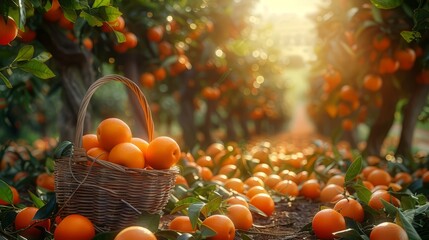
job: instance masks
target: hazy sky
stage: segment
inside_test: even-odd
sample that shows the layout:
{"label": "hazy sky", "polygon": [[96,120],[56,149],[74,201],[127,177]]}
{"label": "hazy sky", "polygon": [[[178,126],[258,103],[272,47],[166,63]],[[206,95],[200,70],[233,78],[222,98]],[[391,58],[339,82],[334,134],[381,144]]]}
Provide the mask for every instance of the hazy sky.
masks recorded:
{"label": "hazy sky", "polygon": [[256,13],[270,14],[284,14],[286,13],[291,14],[295,14],[304,16],[316,10],[319,3],[323,2],[323,0],[259,0],[259,4],[257,6],[255,10]]}

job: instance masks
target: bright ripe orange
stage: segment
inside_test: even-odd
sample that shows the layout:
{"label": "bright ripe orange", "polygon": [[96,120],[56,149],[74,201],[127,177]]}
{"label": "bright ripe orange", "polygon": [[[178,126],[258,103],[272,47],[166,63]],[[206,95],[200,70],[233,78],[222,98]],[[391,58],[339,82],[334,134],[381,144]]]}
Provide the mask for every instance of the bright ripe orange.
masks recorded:
{"label": "bright ripe orange", "polygon": [[395,58],[399,63],[399,69],[405,70],[409,70],[414,66],[415,58],[416,60],[416,55],[415,51],[411,48],[406,48],[404,49],[400,49],[396,50],[394,54]]}
{"label": "bright ripe orange", "polygon": [[422,179],[423,183],[429,183],[429,171],[424,173],[423,172]]}
{"label": "bright ripe orange", "polygon": [[373,228],[370,234],[370,240],[382,240],[386,239],[393,240],[407,240],[409,239],[404,229],[398,225],[394,223],[388,222],[384,222],[379,224]]}
{"label": "bright ripe orange", "polygon": [[221,143],[213,143],[209,145],[206,150],[205,153],[212,158],[213,158],[219,153],[225,149],[224,145]]}
{"label": "bright ripe orange", "polygon": [[385,201],[390,203],[397,207],[399,207],[400,203],[400,201],[395,197],[385,190],[378,190],[374,192],[373,192],[371,196],[370,200],[368,203],[368,205],[372,208],[376,210],[380,210],[381,209],[385,207],[381,201],[381,199],[385,200]]}
{"label": "bright ripe orange", "polygon": [[342,129],[345,131],[349,131],[353,130],[354,126],[354,124],[353,120],[352,120],[348,118],[344,119],[343,119],[341,123]]}
{"label": "bright ripe orange", "polygon": [[371,182],[374,186],[381,185],[383,185],[388,186],[392,179],[390,175],[387,171],[380,169],[376,169],[369,174],[367,180]]}
{"label": "bright ripe orange", "polygon": [[229,177],[239,177],[241,173],[240,170],[241,169],[238,169],[236,165],[230,164],[226,165],[225,165],[220,168],[218,174],[223,174]]}
{"label": "bright ripe orange", "polygon": [[234,224],[231,220],[231,219],[224,215],[212,215],[208,217],[201,223],[204,225],[215,231],[217,233],[215,236],[207,238],[210,240],[233,240],[235,236],[235,229]]}
{"label": "bright ripe orange", "polygon": [[369,190],[372,191],[374,189],[374,185],[370,182],[368,181],[364,181],[362,182],[365,187]]}
{"label": "bright ripe orange", "polygon": [[273,200],[269,194],[265,193],[259,193],[255,195],[250,199],[250,204],[254,206],[263,212],[268,216],[271,216],[274,211],[275,207],[274,201]]}
{"label": "bright ripe orange", "polygon": [[116,20],[106,23],[105,21],[102,26],[102,28],[101,26],[103,32],[113,32],[113,30],[118,31],[123,31],[125,27],[125,22],[122,16],[119,16]]}
{"label": "bright ripe orange", "polygon": [[400,172],[396,174],[393,180],[396,183],[398,183],[402,185],[410,184],[411,183],[413,179],[411,175],[408,173],[404,172]]}
{"label": "bright ripe orange", "polygon": [[258,171],[260,172],[257,172],[253,173],[253,176],[258,178],[262,180],[263,181],[269,176],[264,172]]}
{"label": "bright ripe orange", "polygon": [[98,141],[101,147],[107,151],[109,151],[116,145],[121,143],[130,142],[132,137],[131,131],[128,125],[123,121],[117,118],[109,118],[104,120],[98,125],[97,130],[97,135]]}
{"label": "bright ripe orange", "polygon": [[143,153],[144,155],[145,153],[146,152],[149,145],[149,143],[143,139],[139,138],[133,137],[130,142],[139,148]]}
{"label": "bright ripe orange", "polygon": [[328,72],[327,70],[323,76],[324,80],[325,80],[326,84],[328,84],[330,89],[334,89],[340,82],[341,84],[342,78],[341,74],[337,71],[333,69],[329,69]]}
{"label": "bright ripe orange", "polygon": [[178,185],[176,184],[181,184],[187,187],[189,187],[187,180],[183,177],[185,176],[180,175],[176,175],[175,184]]}
{"label": "bright ripe orange", "polygon": [[87,151],[88,151],[92,148],[97,147],[99,147],[99,144],[98,139],[96,134],[86,134],[82,136],[82,147]]}
{"label": "bright ripe orange", "polygon": [[265,186],[270,187],[268,188],[274,189],[274,188],[278,183],[282,181],[282,179],[279,175],[275,174],[270,174],[264,181]]}
{"label": "bright ripe orange", "polygon": [[370,173],[375,170],[378,169],[377,167],[373,166],[368,166],[363,168],[361,173],[363,178],[363,179],[367,179]]}
{"label": "bright ripe orange", "polygon": [[359,202],[354,199],[349,198],[345,198],[340,200],[335,204],[335,205],[333,209],[337,211],[345,217],[348,217],[358,222],[362,222],[364,218],[364,211],[362,206]]}
{"label": "bright ripe orange", "polygon": [[18,33],[18,29],[16,24],[14,20],[10,17],[9,16],[7,21],[6,23],[2,15],[0,18],[0,45],[7,45],[16,38],[16,37]]}
{"label": "bright ripe orange", "polygon": [[370,91],[375,92],[381,89],[382,85],[383,82],[381,77],[377,75],[369,74],[364,77],[364,81],[363,84],[364,88]]}
{"label": "bright ripe orange", "polygon": [[89,38],[87,37],[83,39],[82,42],[83,46],[89,51],[91,51],[93,48],[93,41]]}
{"label": "bright ripe orange", "polygon": [[137,46],[138,42],[138,40],[135,34],[131,32],[126,32],[125,35],[125,44],[126,44],[128,48],[135,48]]}
{"label": "bright ripe orange", "polygon": [[154,139],[150,142],[145,155],[146,161],[148,165],[155,169],[168,169],[175,165],[178,161],[180,159],[181,151],[179,146],[175,140],[169,137],[165,136],[161,136]]}
{"label": "bright ripe orange", "polygon": [[74,26],[74,23],[67,19],[64,14],[62,14],[59,20],[58,25],[62,28],[68,30],[73,30]]}
{"label": "bright ripe orange", "polygon": [[250,188],[254,186],[262,186],[262,187],[264,186],[264,182],[259,178],[254,176],[252,176],[248,178],[244,181],[244,184],[249,188]]}
{"label": "bright ripe orange", "polygon": [[344,193],[344,188],[339,186],[335,184],[328,184],[330,185],[326,185],[322,190],[320,194],[320,201],[323,202],[328,203],[326,202],[331,202],[333,198],[339,194]]}
{"label": "bright ripe orange", "polygon": [[346,225],[344,217],[339,213],[335,210],[331,209],[323,209],[314,216],[312,220],[312,227],[315,234],[319,239],[334,239],[333,233],[339,231],[346,229]]}
{"label": "bright ripe orange", "polygon": [[224,183],[228,178],[227,176],[222,174],[218,174],[218,175],[213,176],[211,180],[213,182]]}
{"label": "bright ripe orange", "polygon": [[253,170],[253,173],[259,172],[263,172],[267,174],[268,175],[270,175],[273,171],[271,167],[267,164],[265,163],[261,163],[257,165],[256,165]]}
{"label": "bright ripe orange", "polygon": [[237,204],[242,205],[248,208],[249,208],[249,206],[247,202],[243,197],[239,196],[233,196],[229,198],[226,201],[226,203],[230,205],[234,205]]}
{"label": "bright ripe orange", "polygon": [[33,41],[36,37],[37,33],[29,28],[30,27],[25,26],[25,31],[22,31],[18,29],[18,36],[20,37],[20,41],[25,42],[23,43],[28,43]]}
{"label": "bright ripe orange", "polygon": [[203,167],[199,168],[199,173],[201,177],[204,181],[208,181],[212,179],[213,175],[212,171],[207,167]]}
{"label": "bright ripe orange", "polygon": [[211,168],[215,165],[214,164],[211,157],[209,156],[202,156],[200,157],[196,160],[196,162],[197,164],[202,167],[207,167]]}
{"label": "bright ripe orange", "polygon": [[66,217],[59,223],[54,232],[54,238],[57,240],[70,240],[74,239],[89,240],[93,239],[95,235],[95,229],[93,223],[89,219],[84,216],[77,214],[73,214]]}
{"label": "bright ripe orange", "polygon": [[192,228],[192,225],[189,217],[187,216],[177,216],[171,221],[168,227],[171,230],[180,232],[185,233],[194,233],[196,229],[197,228]]}
{"label": "bright ripe orange", "polygon": [[157,240],[156,236],[149,230],[146,228],[139,226],[131,226],[129,227],[128,227],[119,232],[114,239],[115,240],[127,240],[136,239],[153,240]]}
{"label": "bright ripe orange", "polygon": [[[8,187],[11,189],[13,198],[12,199],[12,203],[15,205],[19,203],[20,201],[20,197],[18,192],[15,187],[11,186]],[[5,201],[1,199],[0,200],[0,205],[8,205],[10,204]]]}
{"label": "bright ripe orange", "polygon": [[[42,221],[38,220],[36,221],[41,221],[33,225],[33,223],[37,220],[33,220],[33,218],[38,210],[37,208],[33,207],[26,207],[18,213],[15,219],[15,230],[19,230],[22,229],[27,228],[27,229],[21,232],[19,232],[20,235],[30,240],[35,239],[40,239],[41,235],[43,232],[39,229],[40,227],[49,230],[50,226],[50,220],[48,219]],[[29,226],[32,225],[32,227],[28,228]]]}
{"label": "bright ripe orange", "polygon": [[153,71],[153,74],[155,78],[157,81],[161,81],[165,79],[167,74],[165,68],[161,67],[158,68]]}
{"label": "bright ripe orange", "polygon": [[380,60],[379,67],[379,73],[384,74],[391,74],[396,72],[399,68],[399,62],[389,57],[384,57]]}
{"label": "bright ripe orange", "polygon": [[94,159],[103,160],[107,161],[109,157],[109,152],[108,152],[103,149],[98,147],[95,147],[88,150],[87,155],[93,157]]}
{"label": "bright ripe orange", "polygon": [[170,43],[166,41],[161,41],[158,45],[158,50],[160,55],[165,57],[166,56],[170,56],[173,52],[173,48],[171,44],[172,43]]}
{"label": "bright ripe orange", "polygon": [[246,193],[246,196],[250,199],[257,194],[262,193],[268,193],[266,189],[264,187],[260,186],[253,186],[255,187],[251,187]]}
{"label": "bright ripe orange", "polygon": [[37,177],[36,182],[37,186],[38,186],[45,189],[50,191],[54,191],[55,184],[55,180],[53,175],[51,174],[46,173],[42,173]]}
{"label": "bright ripe orange", "polygon": [[121,42],[123,43],[120,43],[113,45],[113,48],[115,52],[120,53],[125,53],[128,49],[128,47],[126,43],[125,42]]}
{"label": "bright ripe orange", "polygon": [[372,43],[373,43],[373,47],[378,51],[383,51],[389,48],[391,43],[390,39],[383,35],[378,35],[376,36],[375,36]]}
{"label": "bright ripe orange", "polygon": [[330,178],[329,179],[326,184],[327,185],[331,184],[335,184],[342,187],[344,186],[345,179],[343,175],[335,175]]}
{"label": "bright ripe orange", "polygon": [[226,150],[224,150],[215,155],[215,156],[213,159],[214,164],[217,165],[225,166],[226,165],[235,165],[237,161],[237,160],[236,156],[232,154],[228,156],[224,156],[227,154]]}
{"label": "bright ripe orange", "polygon": [[244,184],[241,179],[237,178],[230,178],[224,182],[224,187],[228,190],[233,190],[239,193],[243,193],[245,189]]}
{"label": "bright ripe orange", "polygon": [[252,214],[248,208],[242,205],[238,204],[234,205],[232,205],[227,208],[227,212],[226,214],[228,218],[230,218],[233,223],[235,227],[235,229],[248,230],[252,227],[253,223],[253,219]]}
{"label": "bright ripe orange", "polygon": [[293,197],[295,197],[299,195],[299,190],[297,185],[295,182],[288,180],[284,180],[280,182],[274,187],[274,190],[281,194]]}
{"label": "bright ripe orange", "polygon": [[63,14],[59,4],[58,0],[53,0],[52,3],[51,7],[48,11],[44,13],[43,18],[51,22],[55,22],[59,20]]}
{"label": "bright ripe orange", "polygon": [[144,155],[140,149],[138,147],[131,143],[125,142],[127,143],[121,143],[112,148],[110,152],[109,151],[108,161],[127,167],[132,168],[144,168],[145,164],[145,160]]}
{"label": "bright ripe orange", "polygon": [[314,199],[312,200],[319,198],[319,197],[321,193],[321,187],[317,180],[313,179],[310,179],[301,184],[300,195],[306,197],[304,198]]}
{"label": "bright ripe orange", "polygon": [[164,28],[163,30],[162,26],[156,26],[149,28],[147,32],[147,36],[150,41],[156,42],[160,42],[162,40],[164,32]]}
{"label": "bright ripe orange", "polygon": [[147,72],[140,75],[140,80],[139,80],[142,86],[143,86],[150,89],[151,87],[152,89],[155,85],[155,78],[153,74],[148,72]]}

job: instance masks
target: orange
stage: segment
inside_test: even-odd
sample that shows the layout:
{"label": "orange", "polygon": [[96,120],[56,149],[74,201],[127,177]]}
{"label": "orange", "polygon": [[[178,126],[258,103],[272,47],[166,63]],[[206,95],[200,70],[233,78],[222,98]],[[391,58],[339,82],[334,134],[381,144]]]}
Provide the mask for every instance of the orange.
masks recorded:
{"label": "orange", "polygon": [[45,12],[43,16],[44,18],[45,19],[51,22],[55,22],[58,21],[63,14],[59,4],[58,0],[53,0],[52,3],[51,8],[46,12]]}
{"label": "orange", "polygon": [[422,178],[421,176],[423,183],[429,183],[429,171],[424,173],[423,172]]}
{"label": "orange", "polygon": [[229,177],[239,177],[241,173],[237,166],[232,164],[227,164],[229,165],[225,165],[220,168],[218,174],[223,174]]}
{"label": "orange", "polygon": [[121,42],[123,43],[120,43],[113,45],[113,48],[115,52],[120,53],[125,53],[128,49],[128,47],[126,43],[125,42]]}
{"label": "orange", "polygon": [[319,198],[320,194],[321,194],[320,185],[317,180],[313,179],[310,179],[301,184],[300,195],[306,198],[313,199],[313,200]]}
{"label": "orange", "polygon": [[224,183],[228,178],[227,176],[222,174],[218,174],[218,175],[213,176],[211,180],[211,181],[215,182]]}
{"label": "orange", "polygon": [[276,191],[281,194],[293,197],[295,197],[299,195],[299,190],[297,185],[295,182],[288,180],[284,180],[280,182],[274,187],[275,191]]}
{"label": "orange", "polygon": [[252,177],[247,178],[244,182],[245,185],[250,188],[256,186],[262,186],[262,187],[264,186],[264,182],[259,178],[254,176],[250,176]]}
{"label": "orange", "polygon": [[139,148],[143,153],[144,154],[146,153],[149,143],[143,139],[139,138],[133,137],[130,142]]}
{"label": "orange", "polygon": [[185,176],[180,175],[176,175],[175,183],[176,185],[179,184],[186,185],[184,186],[189,187],[187,180],[183,177]]}
{"label": "orange", "polygon": [[208,227],[216,232],[216,235],[207,239],[211,240],[233,240],[235,236],[235,229],[234,224],[231,220],[231,219],[224,215],[219,215],[215,214],[208,217],[202,222],[202,224]]}
{"label": "orange", "polygon": [[374,37],[372,42],[373,46],[376,50],[381,52],[389,48],[391,43],[390,39],[387,36],[383,35],[378,35]]}
{"label": "orange", "polygon": [[388,222],[384,222],[379,224],[373,228],[370,234],[370,240],[382,240],[386,239],[393,240],[407,240],[409,239],[407,234],[403,228],[398,225],[394,223]]}
{"label": "orange", "polygon": [[[11,189],[12,193],[12,201],[13,205],[15,205],[19,203],[20,201],[20,197],[18,192],[15,187],[11,186],[8,187]],[[8,205],[10,204],[5,201],[1,199],[0,200],[0,205]]]}
{"label": "orange", "polygon": [[[18,213],[15,219],[15,230],[19,230],[21,229],[28,228],[18,233],[22,236],[30,240],[35,239],[39,239],[42,235],[43,231],[38,228],[44,228],[48,230],[49,232],[50,224],[50,219],[42,220],[43,221],[38,220],[36,221],[41,221],[39,222],[33,225],[33,224],[36,220],[33,220],[33,218],[38,210],[37,208],[33,207],[27,207],[18,212]],[[31,227],[28,226],[32,225]]]}
{"label": "orange", "polygon": [[399,207],[400,203],[400,201],[395,197],[385,190],[378,190],[374,192],[373,192],[371,196],[370,200],[368,203],[368,205],[372,208],[376,210],[380,210],[381,209],[385,207],[381,201],[381,199],[385,200],[385,201],[390,203],[397,207]]}
{"label": "orange", "polygon": [[341,88],[340,93],[340,97],[342,100],[350,102],[354,102],[358,100],[358,95],[355,89],[349,85],[345,85]]}
{"label": "orange", "polygon": [[396,72],[399,68],[399,62],[389,57],[383,57],[380,61],[379,66],[379,70],[378,68],[379,73],[384,74],[391,74]]}
{"label": "orange", "polygon": [[199,168],[199,173],[201,177],[204,181],[208,181],[212,179],[213,175],[212,171],[207,167],[203,167]]}
{"label": "orange", "polygon": [[370,91],[375,92],[381,89],[383,81],[381,77],[377,75],[369,74],[364,77],[364,81],[363,84],[364,88]]}
{"label": "orange", "polygon": [[125,27],[125,22],[122,16],[119,16],[116,20],[109,22],[104,22],[101,28],[103,32],[113,32],[113,30],[118,31],[123,31]]}
{"label": "orange", "polygon": [[161,81],[165,79],[166,77],[166,73],[167,75],[165,68],[161,67],[160,67],[156,69],[155,69],[152,74],[153,74],[155,78],[157,81]]}
{"label": "orange", "polygon": [[326,185],[333,184],[335,184],[342,187],[344,186],[345,178],[343,175],[335,175],[330,178],[329,179],[326,183]]}
{"label": "orange", "polygon": [[213,158],[219,153],[225,149],[224,145],[221,143],[211,143],[206,149],[205,153],[212,158]]}
{"label": "orange", "polygon": [[268,175],[270,175],[273,171],[271,167],[267,164],[265,163],[261,163],[257,165],[256,165],[253,170],[253,173],[259,172],[263,172],[267,174]]}
{"label": "orange", "polygon": [[347,119],[343,119],[341,123],[342,129],[345,131],[349,131],[353,130],[354,126],[354,124],[353,120],[346,118]]}
{"label": "orange", "polygon": [[223,166],[228,165],[235,165],[237,161],[237,158],[233,155],[226,156],[226,150],[224,150],[215,155],[215,156],[213,159],[214,164],[217,165]]}
{"label": "orange", "polygon": [[82,42],[83,46],[89,51],[91,51],[93,48],[93,41],[89,38],[87,37],[83,39]]}
{"label": "orange", "polygon": [[46,173],[42,173],[37,177],[36,182],[37,186],[38,186],[45,189],[50,191],[54,191],[55,185],[55,180],[53,175],[51,174]]}
{"label": "orange", "polygon": [[388,186],[391,181],[392,180],[390,175],[387,171],[380,169],[376,169],[369,174],[367,180],[373,184],[375,186],[379,185],[383,185]]}
{"label": "orange", "polygon": [[100,146],[98,140],[98,139],[96,134],[86,134],[82,136],[82,147],[87,151],[89,151],[91,148],[98,147]]}
{"label": "orange", "polygon": [[416,55],[415,51],[411,48],[406,48],[404,49],[400,49],[396,50],[394,54],[395,58],[399,63],[399,69],[405,70],[409,70],[414,66],[415,58],[416,60]]}
{"label": "orange", "polygon": [[335,205],[333,209],[337,211],[345,217],[348,217],[358,222],[362,222],[364,218],[364,210],[362,206],[359,202],[354,199],[349,198],[345,198],[340,200],[335,204]]}
{"label": "orange", "polygon": [[265,193],[259,193],[255,195],[250,199],[250,204],[254,206],[263,212],[268,216],[271,216],[275,209],[275,205],[273,200],[269,194]]}
{"label": "orange", "polygon": [[141,85],[149,89],[154,87],[155,85],[155,78],[153,74],[148,72],[144,73],[142,73],[139,80]]}
{"label": "orange", "polygon": [[164,30],[162,26],[155,26],[150,28],[149,28],[147,32],[147,36],[150,41],[156,42],[160,42],[162,40],[164,32]]}
{"label": "orange", "polygon": [[131,32],[126,32],[125,35],[125,43],[128,49],[129,48],[135,48],[137,46],[138,42],[138,40],[135,34]]}
{"label": "orange", "polygon": [[362,182],[365,187],[371,191],[374,189],[374,185],[370,182],[368,181],[364,181]]}
{"label": "orange", "polygon": [[226,180],[224,183],[224,187],[228,190],[233,190],[239,193],[243,193],[245,188],[244,189],[244,184],[241,179],[237,178],[233,178]]}
{"label": "orange", "polygon": [[123,143],[121,143],[112,148],[110,152],[108,157],[108,161],[127,167],[132,168],[144,168],[145,164],[145,160],[144,156],[142,152],[138,147],[131,143],[127,142]]}
{"label": "orange", "polygon": [[232,205],[227,208],[226,216],[231,219],[234,225],[235,229],[245,230],[249,230],[252,227],[253,223],[253,219],[252,214],[248,208],[242,205],[238,204],[234,205]]}
{"label": "orange", "polygon": [[63,13],[59,19],[58,25],[62,28],[68,30],[73,30],[74,26],[74,23],[67,19]]}
{"label": "orange", "polygon": [[158,45],[158,47],[159,55],[164,57],[169,56],[173,53],[173,49],[171,43],[170,43],[166,41],[161,41]]}
{"label": "orange", "polygon": [[196,160],[196,162],[197,164],[202,167],[207,167],[211,168],[215,165],[214,164],[211,157],[209,156],[202,156],[200,157]]}
{"label": "orange", "polygon": [[179,146],[175,140],[169,137],[165,136],[161,136],[154,139],[150,142],[145,155],[146,160],[148,165],[155,169],[168,169],[175,165],[178,161],[180,159],[181,151]]}
{"label": "orange", "polygon": [[244,206],[248,208],[249,208],[249,206],[247,202],[243,197],[239,196],[233,196],[229,198],[226,201],[227,204],[232,205],[239,204]]}
{"label": "orange", "polygon": [[252,174],[254,175],[253,176],[258,178],[262,180],[263,181],[269,176],[264,172],[256,172]]}
{"label": "orange", "polygon": [[29,28],[30,27],[25,26],[25,31],[22,31],[18,29],[18,36],[20,37],[20,41],[26,43],[32,42],[36,37],[37,33]]}
{"label": "orange", "polygon": [[268,193],[266,189],[264,187],[260,186],[253,186],[255,187],[251,187],[246,193],[246,196],[250,199],[257,194],[262,193]]}
{"label": "orange", "polygon": [[375,167],[376,166],[368,166],[363,168],[361,173],[363,178],[363,179],[367,179],[369,174],[373,171],[379,168]]}
{"label": "orange", "polygon": [[156,236],[149,230],[146,228],[139,226],[131,226],[124,229],[118,233],[114,239],[115,240],[130,240],[132,239],[157,240]]}
{"label": "orange", "polygon": [[339,186],[335,184],[329,184],[324,187],[320,193],[320,201],[323,202],[328,203],[326,202],[331,202],[334,197],[344,192],[344,188]]}
{"label": "orange", "polygon": [[103,149],[98,147],[95,147],[88,150],[87,155],[92,157],[96,159],[103,160],[107,161],[109,157],[109,152],[108,152]]}
{"label": "orange", "polygon": [[410,184],[413,180],[412,176],[408,173],[404,172],[400,172],[396,174],[393,180],[396,183],[398,183],[402,185]]}
{"label": "orange", "polygon": [[117,118],[109,118],[104,120],[98,125],[97,130],[97,135],[98,141],[101,147],[107,151],[109,151],[118,144],[131,141],[132,135],[131,131],[128,125],[123,121]]}
{"label": "orange", "polygon": [[297,185],[298,184],[302,183],[308,180],[309,176],[308,172],[307,171],[303,171],[296,174],[297,181]]}
{"label": "orange", "polygon": [[55,240],[72,240],[76,239],[85,240],[90,240],[94,238],[95,234],[95,229],[93,224],[87,217],[77,214],[72,214],[67,216],[59,223],[54,232],[54,236]]}
{"label": "orange", "polygon": [[171,221],[168,227],[171,230],[180,232],[185,233],[194,233],[196,229],[197,228],[192,228],[192,225],[189,217],[187,216],[177,216]]}
{"label": "orange", "polygon": [[18,29],[16,24],[14,20],[10,17],[7,18],[7,22],[6,23],[3,16],[1,16],[0,19],[0,45],[7,45],[16,38],[16,37],[18,33]]}
{"label": "orange", "polygon": [[264,180],[264,184],[268,187],[272,189],[280,182],[282,181],[282,179],[279,175],[275,174],[271,174]]}
{"label": "orange", "polygon": [[279,175],[283,180],[290,180],[298,184],[299,183],[298,180],[297,174],[295,172],[287,170],[284,170],[280,172]]}
{"label": "orange", "polygon": [[312,227],[315,234],[319,239],[334,239],[333,233],[339,231],[346,229],[346,225],[344,217],[339,213],[335,210],[331,209],[323,209],[315,214],[312,220]]}

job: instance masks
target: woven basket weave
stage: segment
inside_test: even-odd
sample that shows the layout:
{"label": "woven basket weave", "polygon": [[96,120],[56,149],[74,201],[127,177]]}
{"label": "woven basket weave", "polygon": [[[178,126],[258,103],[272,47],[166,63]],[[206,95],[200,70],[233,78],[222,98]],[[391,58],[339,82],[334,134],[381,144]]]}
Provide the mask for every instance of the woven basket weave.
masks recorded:
{"label": "woven basket weave", "polygon": [[177,167],[166,170],[158,170],[127,168],[113,163],[89,157],[81,146],[85,113],[90,99],[98,87],[113,81],[118,81],[130,88],[137,97],[146,117],[148,140],[152,141],[153,131],[153,123],[150,110],[146,99],[137,85],[127,78],[117,75],[109,75],[99,79],[91,85],[83,99],[79,110],[73,154],[69,157],[60,158],[55,160],[55,190],[60,216],[64,217],[70,214],[80,214],[89,218],[94,224],[98,231],[111,231],[121,229],[132,224],[142,212],[160,213],[167,203],[178,172]]}

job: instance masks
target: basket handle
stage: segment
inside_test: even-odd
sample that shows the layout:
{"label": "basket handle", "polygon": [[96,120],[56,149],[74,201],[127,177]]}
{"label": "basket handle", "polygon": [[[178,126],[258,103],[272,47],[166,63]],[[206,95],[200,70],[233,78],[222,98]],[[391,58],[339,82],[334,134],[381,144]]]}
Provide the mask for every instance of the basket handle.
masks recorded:
{"label": "basket handle", "polygon": [[86,113],[87,108],[90,100],[92,96],[98,88],[106,83],[113,81],[117,81],[121,82],[127,86],[136,96],[144,112],[145,116],[146,128],[149,142],[152,141],[154,128],[153,121],[150,109],[148,102],[143,93],[138,86],[134,82],[127,78],[116,74],[110,74],[102,77],[94,82],[88,89],[81,103],[78,114],[77,122],[75,139],[74,143],[76,147],[81,147],[82,142],[83,130],[83,125]]}

